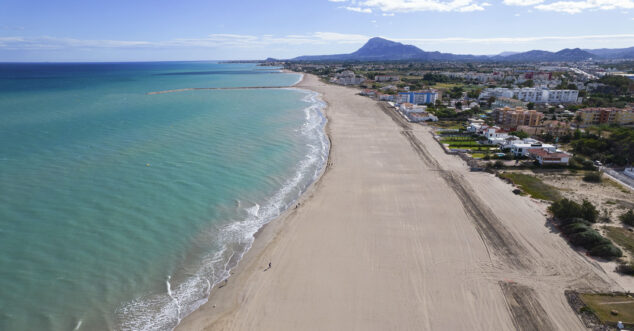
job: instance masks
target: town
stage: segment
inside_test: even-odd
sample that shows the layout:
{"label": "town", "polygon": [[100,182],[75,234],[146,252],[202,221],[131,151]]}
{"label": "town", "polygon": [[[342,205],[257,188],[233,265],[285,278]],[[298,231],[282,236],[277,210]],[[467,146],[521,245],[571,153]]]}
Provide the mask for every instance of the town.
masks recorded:
{"label": "town", "polygon": [[[575,158],[575,149],[571,143],[582,135],[598,130],[605,133],[620,129],[631,130],[634,125],[634,75],[631,70],[634,63],[612,61],[571,63],[440,63],[410,62],[362,63],[298,62],[276,63],[291,70],[316,74],[324,81],[334,84],[359,87],[361,95],[383,102],[411,122],[436,122],[440,138],[450,152],[463,153],[477,160],[508,160],[521,161],[530,160],[541,166],[565,166],[580,164],[582,157]],[[631,145],[628,153],[615,155],[603,152],[584,156],[597,166],[610,165],[614,170],[608,168],[627,183],[634,183],[632,165],[634,154]]]}

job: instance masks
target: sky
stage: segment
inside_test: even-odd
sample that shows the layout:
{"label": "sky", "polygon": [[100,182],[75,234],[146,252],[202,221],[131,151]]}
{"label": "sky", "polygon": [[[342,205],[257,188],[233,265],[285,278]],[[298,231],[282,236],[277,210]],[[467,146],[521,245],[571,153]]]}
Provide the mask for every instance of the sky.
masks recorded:
{"label": "sky", "polygon": [[302,55],[349,53],[361,47],[369,38],[377,36],[417,46],[426,51],[437,51],[461,54],[496,54],[506,51],[525,51],[535,49],[555,51],[565,48],[618,48],[634,46],[634,0],[305,0],[301,1],[279,0],[115,0],[103,1],[81,0],[0,0],[0,62],[27,61],[131,61],[196,60],[247,60],[271,57],[284,59]]}

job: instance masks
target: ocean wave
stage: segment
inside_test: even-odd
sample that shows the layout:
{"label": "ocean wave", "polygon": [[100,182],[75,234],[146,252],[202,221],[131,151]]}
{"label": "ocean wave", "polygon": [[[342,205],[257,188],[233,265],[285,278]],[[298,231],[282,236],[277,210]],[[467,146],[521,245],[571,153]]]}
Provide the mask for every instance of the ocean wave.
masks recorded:
{"label": "ocean wave", "polygon": [[320,175],[327,161],[329,148],[329,141],[324,131],[326,119],[322,111],[326,105],[320,98],[318,93],[295,88],[289,88],[305,93],[303,101],[310,104],[304,108],[305,121],[298,131],[311,142],[307,144],[308,153],[297,165],[292,176],[288,178],[279,190],[265,201],[245,207],[242,201],[236,199],[236,206],[243,209],[247,215],[241,220],[230,223],[219,229],[213,239],[218,249],[202,259],[198,269],[191,273],[177,284],[173,284],[172,276],[168,275],[165,282],[166,289],[165,293],[154,294],[127,303],[115,311],[122,330],[173,330],[185,316],[189,315],[207,301],[213,287],[227,279],[232,268],[236,266],[246,252],[251,248],[257,231],[297,202],[300,197]]}

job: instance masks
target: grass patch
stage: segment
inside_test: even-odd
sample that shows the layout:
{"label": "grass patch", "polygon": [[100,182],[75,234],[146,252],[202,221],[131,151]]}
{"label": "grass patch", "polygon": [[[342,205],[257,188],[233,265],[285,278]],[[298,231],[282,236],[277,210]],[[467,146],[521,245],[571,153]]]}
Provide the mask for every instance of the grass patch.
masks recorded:
{"label": "grass patch", "polygon": [[634,233],[633,233],[622,227],[606,226],[604,229],[607,237],[630,254],[630,256],[634,256]]}
{"label": "grass patch", "polygon": [[[634,299],[625,295],[597,294],[581,294],[579,295],[582,300],[603,323],[614,326],[618,321],[622,321],[626,327],[634,326]],[[611,310],[615,310],[619,313],[616,316],[611,314]]]}
{"label": "grass patch", "polygon": [[439,121],[437,122],[433,122],[433,126],[445,129],[452,129],[457,130],[466,128],[463,121]]}
{"label": "grass patch", "polygon": [[483,153],[473,153],[470,155],[474,158],[479,159],[484,158],[485,154]]}
{"label": "grass patch", "polygon": [[500,177],[511,180],[514,184],[519,186],[522,190],[531,195],[531,197],[538,199],[553,201],[561,199],[562,197],[558,190],[554,187],[544,183],[537,177],[525,174],[515,173],[509,173],[507,172],[500,174]]}

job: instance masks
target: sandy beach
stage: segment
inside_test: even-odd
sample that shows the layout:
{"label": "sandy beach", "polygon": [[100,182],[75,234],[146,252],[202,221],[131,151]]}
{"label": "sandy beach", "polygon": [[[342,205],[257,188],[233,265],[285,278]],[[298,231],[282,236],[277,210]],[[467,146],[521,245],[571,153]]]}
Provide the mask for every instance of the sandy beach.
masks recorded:
{"label": "sandy beach", "polygon": [[269,224],[260,232],[253,246],[225,284],[214,289],[208,302],[181,322],[178,330],[439,330],[584,330],[583,324],[567,303],[564,293],[565,289],[616,290],[621,289],[598,265],[572,249],[546,222],[544,206],[512,193],[512,187],[488,173],[470,171],[460,158],[445,154],[425,126],[406,122],[371,99],[356,95],[359,90],[324,84],[314,76],[307,75],[297,87],[318,91],[327,103],[328,133],[332,142],[329,165],[323,176],[303,197],[300,205]]}

